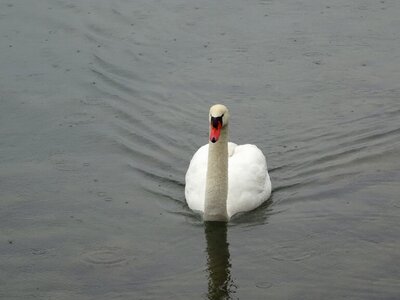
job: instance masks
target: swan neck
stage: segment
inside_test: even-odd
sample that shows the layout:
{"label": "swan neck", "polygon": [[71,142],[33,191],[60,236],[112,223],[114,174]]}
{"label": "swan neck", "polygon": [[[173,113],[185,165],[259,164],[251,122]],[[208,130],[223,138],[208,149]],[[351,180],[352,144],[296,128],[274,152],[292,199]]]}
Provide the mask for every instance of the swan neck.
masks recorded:
{"label": "swan neck", "polygon": [[208,162],[206,184],[204,218],[205,221],[228,221],[227,206],[228,182],[228,131],[227,127],[222,128],[219,140],[215,143],[209,142]]}

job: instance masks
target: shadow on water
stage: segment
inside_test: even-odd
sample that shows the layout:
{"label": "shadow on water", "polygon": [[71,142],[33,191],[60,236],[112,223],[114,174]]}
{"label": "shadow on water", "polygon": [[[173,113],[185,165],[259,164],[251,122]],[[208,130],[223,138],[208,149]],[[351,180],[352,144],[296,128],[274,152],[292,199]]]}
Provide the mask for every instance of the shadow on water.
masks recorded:
{"label": "shadow on water", "polygon": [[230,261],[229,244],[227,240],[227,223],[221,222],[205,222],[205,233],[207,245],[207,260],[208,282],[208,291],[207,298],[212,300],[221,299],[231,299],[231,295],[236,292],[236,286],[231,277],[230,270],[231,265]]}

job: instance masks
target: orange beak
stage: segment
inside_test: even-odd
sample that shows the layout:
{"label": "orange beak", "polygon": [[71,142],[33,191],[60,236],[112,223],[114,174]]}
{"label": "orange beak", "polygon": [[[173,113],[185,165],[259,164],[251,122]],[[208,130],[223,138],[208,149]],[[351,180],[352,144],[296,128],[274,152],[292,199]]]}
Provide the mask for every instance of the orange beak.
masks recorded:
{"label": "orange beak", "polygon": [[210,125],[210,141],[213,143],[217,142],[219,138],[221,133],[222,123],[222,118],[212,118],[212,121]]}

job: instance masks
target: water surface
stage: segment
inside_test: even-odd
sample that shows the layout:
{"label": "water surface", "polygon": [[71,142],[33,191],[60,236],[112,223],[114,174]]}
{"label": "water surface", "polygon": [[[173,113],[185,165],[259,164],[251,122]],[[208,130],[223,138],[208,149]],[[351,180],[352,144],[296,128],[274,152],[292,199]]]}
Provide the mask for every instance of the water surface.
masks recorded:
{"label": "water surface", "polygon": [[[297,1],[86,1],[41,0],[36,2],[1,1],[0,6],[0,240],[0,298],[9,299],[323,299],[396,299],[400,293],[400,232],[399,228],[400,134],[400,32],[400,3],[393,1],[338,1],[328,5],[315,0]],[[227,225],[205,224],[186,207],[184,196],[184,175],[195,149],[207,142],[207,117],[209,106],[218,102],[226,104],[231,110],[231,141],[257,144],[267,157],[273,188],[272,199],[255,211],[236,217]]]}

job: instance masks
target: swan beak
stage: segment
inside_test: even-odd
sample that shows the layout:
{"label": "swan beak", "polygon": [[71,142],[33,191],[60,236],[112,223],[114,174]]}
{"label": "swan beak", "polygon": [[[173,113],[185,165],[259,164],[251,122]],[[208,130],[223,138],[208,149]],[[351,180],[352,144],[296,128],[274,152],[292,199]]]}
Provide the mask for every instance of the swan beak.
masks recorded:
{"label": "swan beak", "polygon": [[218,118],[212,117],[211,116],[210,137],[210,141],[213,143],[217,142],[219,138],[221,133],[222,123],[222,117],[216,117]]}

